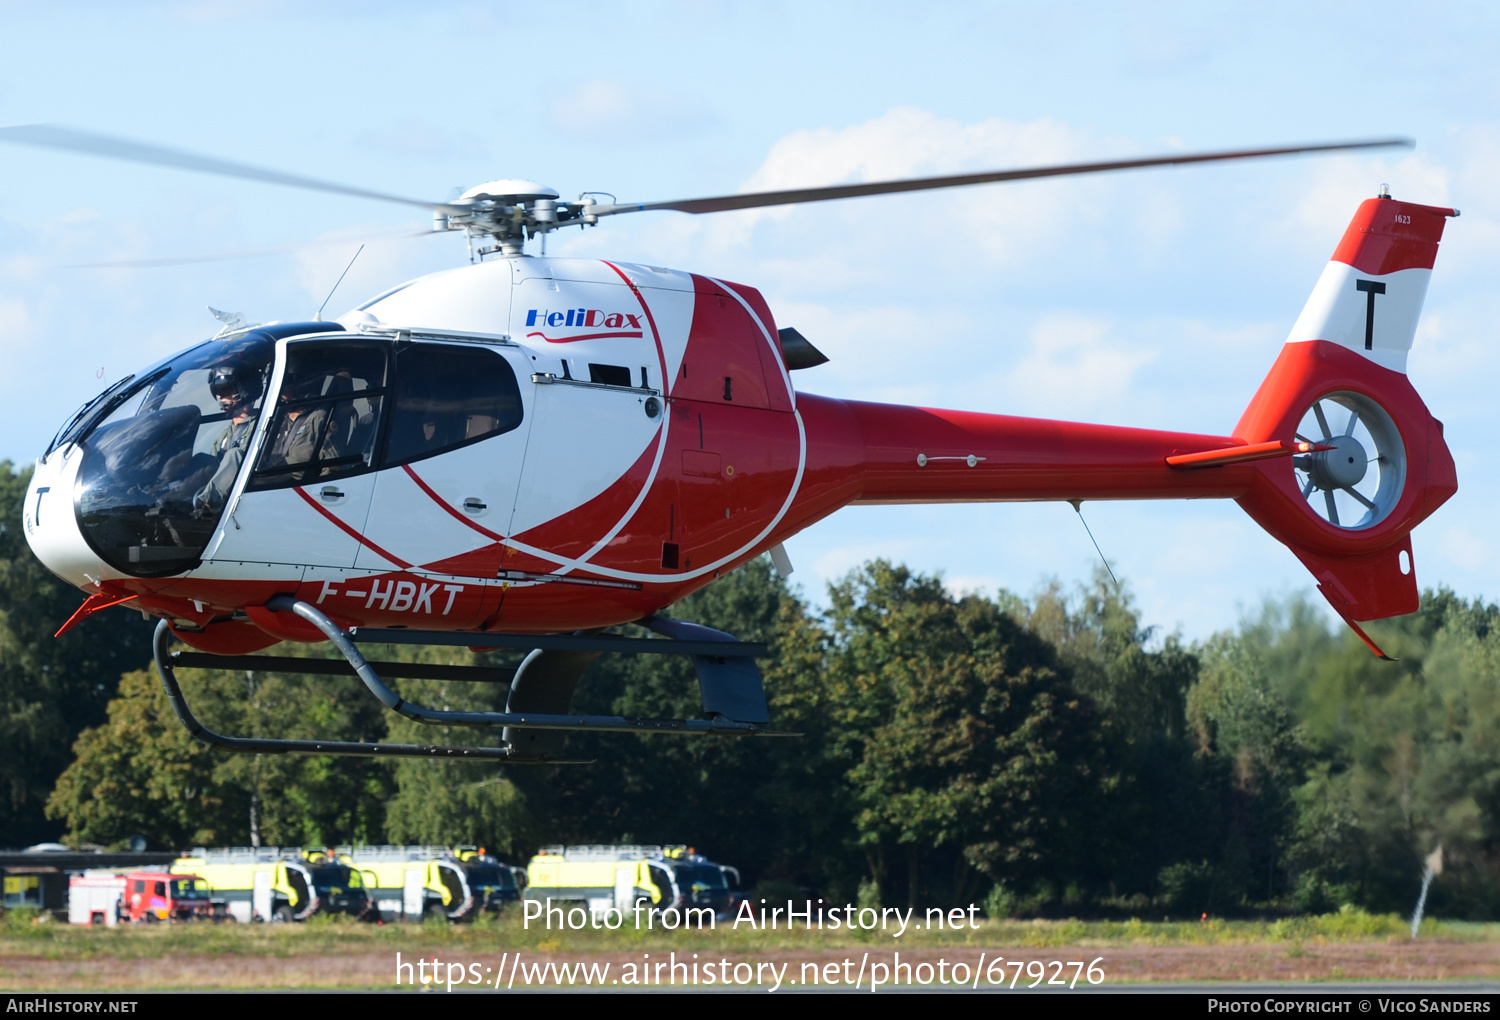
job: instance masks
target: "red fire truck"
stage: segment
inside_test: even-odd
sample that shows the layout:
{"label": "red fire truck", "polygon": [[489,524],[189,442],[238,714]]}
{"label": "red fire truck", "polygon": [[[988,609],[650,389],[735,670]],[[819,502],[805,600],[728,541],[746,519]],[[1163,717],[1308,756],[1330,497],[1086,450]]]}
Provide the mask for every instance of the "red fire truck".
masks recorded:
{"label": "red fire truck", "polygon": [[153,922],[198,919],[213,919],[217,912],[212,901],[208,883],[200,876],[141,871],[125,874],[125,890],[120,901],[119,912],[121,919],[137,922]]}

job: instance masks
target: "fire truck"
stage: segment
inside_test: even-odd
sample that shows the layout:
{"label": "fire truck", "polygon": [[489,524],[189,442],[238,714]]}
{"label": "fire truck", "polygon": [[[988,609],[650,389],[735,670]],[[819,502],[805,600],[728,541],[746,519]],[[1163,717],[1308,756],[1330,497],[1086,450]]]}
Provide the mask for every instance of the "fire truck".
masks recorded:
{"label": "fire truck", "polygon": [[121,921],[120,906],[126,886],[126,877],[118,872],[100,869],[91,869],[71,877],[69,881],[68,899],[69,923],[87,926],[113,926]]}
{"label": "fire truck", "polygon": [[430,845],[369,845],[334,847],[332,854],[362,871],[368,894],[374,899],[383,918],[413,921],[441,917],[453,922],[471,921],[484,912],[500,913],[507,904],[520,900],[520,884],[516,870],[479,847]]}
{"label": "fire truck", "polygon": [[380,846],[337,847],[335,853],[358,869],[383,918],[416,921],[429,917],[440,917],[452,921],[467,920],[474,911],[475,901],[462,865],[455,860],[447,846]]}
{"label": "fire truck", "polygon": [[304,851],[299,848],[261,847],[208,848],[195,848],[170,866],[172,874],[202,876],[214,896],[223,899],[227,913],[240,922],[260,921],[281,922],[304,921],[318,913],[342,913],[366,920],[379,920],[379,912],[366,892],[363,875],[358,869],[321,851]]}
{"label": "fire truck", "polygon": [[207,882],[201,876],[191,873],[170,874],[162,871],[137,871],[122,873],[99,870],[92,870],[72,877],[69,884],[69,921],[74,924],[111,926],[122,921],[149,923],[224,918],[223,902],[214,900]]}
{"label": "fire truck", "polygon": [[462,863],[479,910],[499,914],[510,904],[520,901],[525,880],[525,870],[505,864],[481,847],[464,846],[454,848],[454,857]]}
{"label": "fire truck", "polygon": [[719,918],[732,916],[742,897],[738,869],[714,863],[685,845],[590,845],[544,847],[529,862],[526,900],[585,901],[593,914],[601,915],[614,908],[627,915],[639,904],[647,904],[653,912],[708,908]]}

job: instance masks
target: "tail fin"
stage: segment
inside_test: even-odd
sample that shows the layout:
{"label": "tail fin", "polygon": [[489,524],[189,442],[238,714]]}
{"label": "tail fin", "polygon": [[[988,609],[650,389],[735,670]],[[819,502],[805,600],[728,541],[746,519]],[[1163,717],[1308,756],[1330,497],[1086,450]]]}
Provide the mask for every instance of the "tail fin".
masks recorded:
{"label": "tail fin", "polygon": [[1355,623],[1413,612],[1420,602],[1408,534],[1457,490],[1456,472],[1438,421],[1432,417],[1404,372],[1446,219],[1458,211],[1403,202],[1382,195],[1361,204],[1272,368],[1234,431],[1249,443],[1299,440],[1313,445],[1311,453],[1259,462],[1256,482],[1239,503],[1261,526],[1289,547],[1316,577],[1321,593],[1377,654],[1382,654]]}

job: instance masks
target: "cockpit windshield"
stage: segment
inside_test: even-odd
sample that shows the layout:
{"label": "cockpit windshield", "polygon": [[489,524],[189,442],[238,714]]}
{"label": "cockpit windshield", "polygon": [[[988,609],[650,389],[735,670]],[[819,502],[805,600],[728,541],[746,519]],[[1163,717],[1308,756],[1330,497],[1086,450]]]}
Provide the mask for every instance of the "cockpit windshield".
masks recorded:
{"label": "cockpit windshield", "polygon": [[274,353],[274,339],[252,332],[194,348],[136,379],[119,382],[78,415],[59,436],[58,444],[75,443],[84,448],[75,495],[79,525],[88,542],[104,561],[128,574],[145,577],[174,574],[195,567],[215,529],[254,431]]}
{"label": "cockpit windshield", "polygon": [[708,865],[688,865],[678,864],[675,869],[679,882],[694,889],[725,890],[730,888],[722,870],[716,866]]}
{"label": "cockpit windshield", "polygon": [[87,402],[69,418],[48,446],[42,458],[43,462],[57,448],[78,441],[81,435],[96,421],[111,410],[116,399],[128,399],[127,388],[137,377],[133,374],[123,378]]}
{"label": "cockpit windshield", "polygon": [[466,865],[470,886],[478,888],[514,889],[516,885],[514,876],[508,868],[503,868],[496,864],[482,863],[470,863]]}
{"label": "cockpit windshield", "polygon": [[353,889],[362,888],[361,876],[359,871],[341,864],[322,864],[310,866],[309,870],[312,876],[314,887],[324,893],[330,888]]}
{"label": "cockpit windshield", "polygon": [[203,879],[173,879],[171,883],[173,899],[208,899],[210,895],[209,887],[207,881]]}

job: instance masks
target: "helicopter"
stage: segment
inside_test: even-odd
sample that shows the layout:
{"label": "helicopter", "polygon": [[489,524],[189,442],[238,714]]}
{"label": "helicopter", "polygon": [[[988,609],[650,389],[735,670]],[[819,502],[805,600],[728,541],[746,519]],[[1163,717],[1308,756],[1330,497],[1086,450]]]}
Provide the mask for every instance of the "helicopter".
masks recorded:
{"label": "helicopter", "polygon": [[[413,205],[432,212],[432,231],[467,235],[471,263],[399,284],[332,320],[253,324],[223,313],[219,334],[112,384],[67,420],[36,463],[24,509],[24,534],[41,563],[88,595],[60,634],[97,611],[122,604],[156,620],[154,658],[171,706],[194,736],[226,751],[566,763],[563,736],[577,730],[774,736],[756,658],[767,649],[661,611],[763,553],[786,575],[785,539],[849,504],[1231,498],[1305,564],[1331,606],[1377,656],[1388,657],[1359,625],[1418,608],[1409,532],[1457,491],[1456,470],[1442,432],[1404,372],[1449,209],[1396,200],[1385,190],[1360,204],[1271,369],[1230,435],[1195,434],[841,400],[797,391],[791,373],[828,360],[750,286],[680,270],[616,261],[527,255],[527,242],[617,215],[661,210],[696,214],[1041,178],[1405,144],[1391,139],[1201,153],[649,203],[567,200],[537,181],[492,180],[443,203],[408,199],[57,126],[0,127],[0,140]],[[389,709],[429,725],[501,728],[500,746],[448,746],[234,737],[209,730],[190,710],[174,673],[185,666],[352,673]],[[690,655],[704,696],[702,718],[665,720],[570,714],[572,694],[589,661],[609,653]],[[505,712],[440,711],[404,700],[381,676],[472,680],[509,685]],[[530,650],[515,669],[368,662],[362,641]],[[281,642],[333,642],[344,661],[251,655]],[[629,638],[602,630],[637,623],[661,637]]]}

